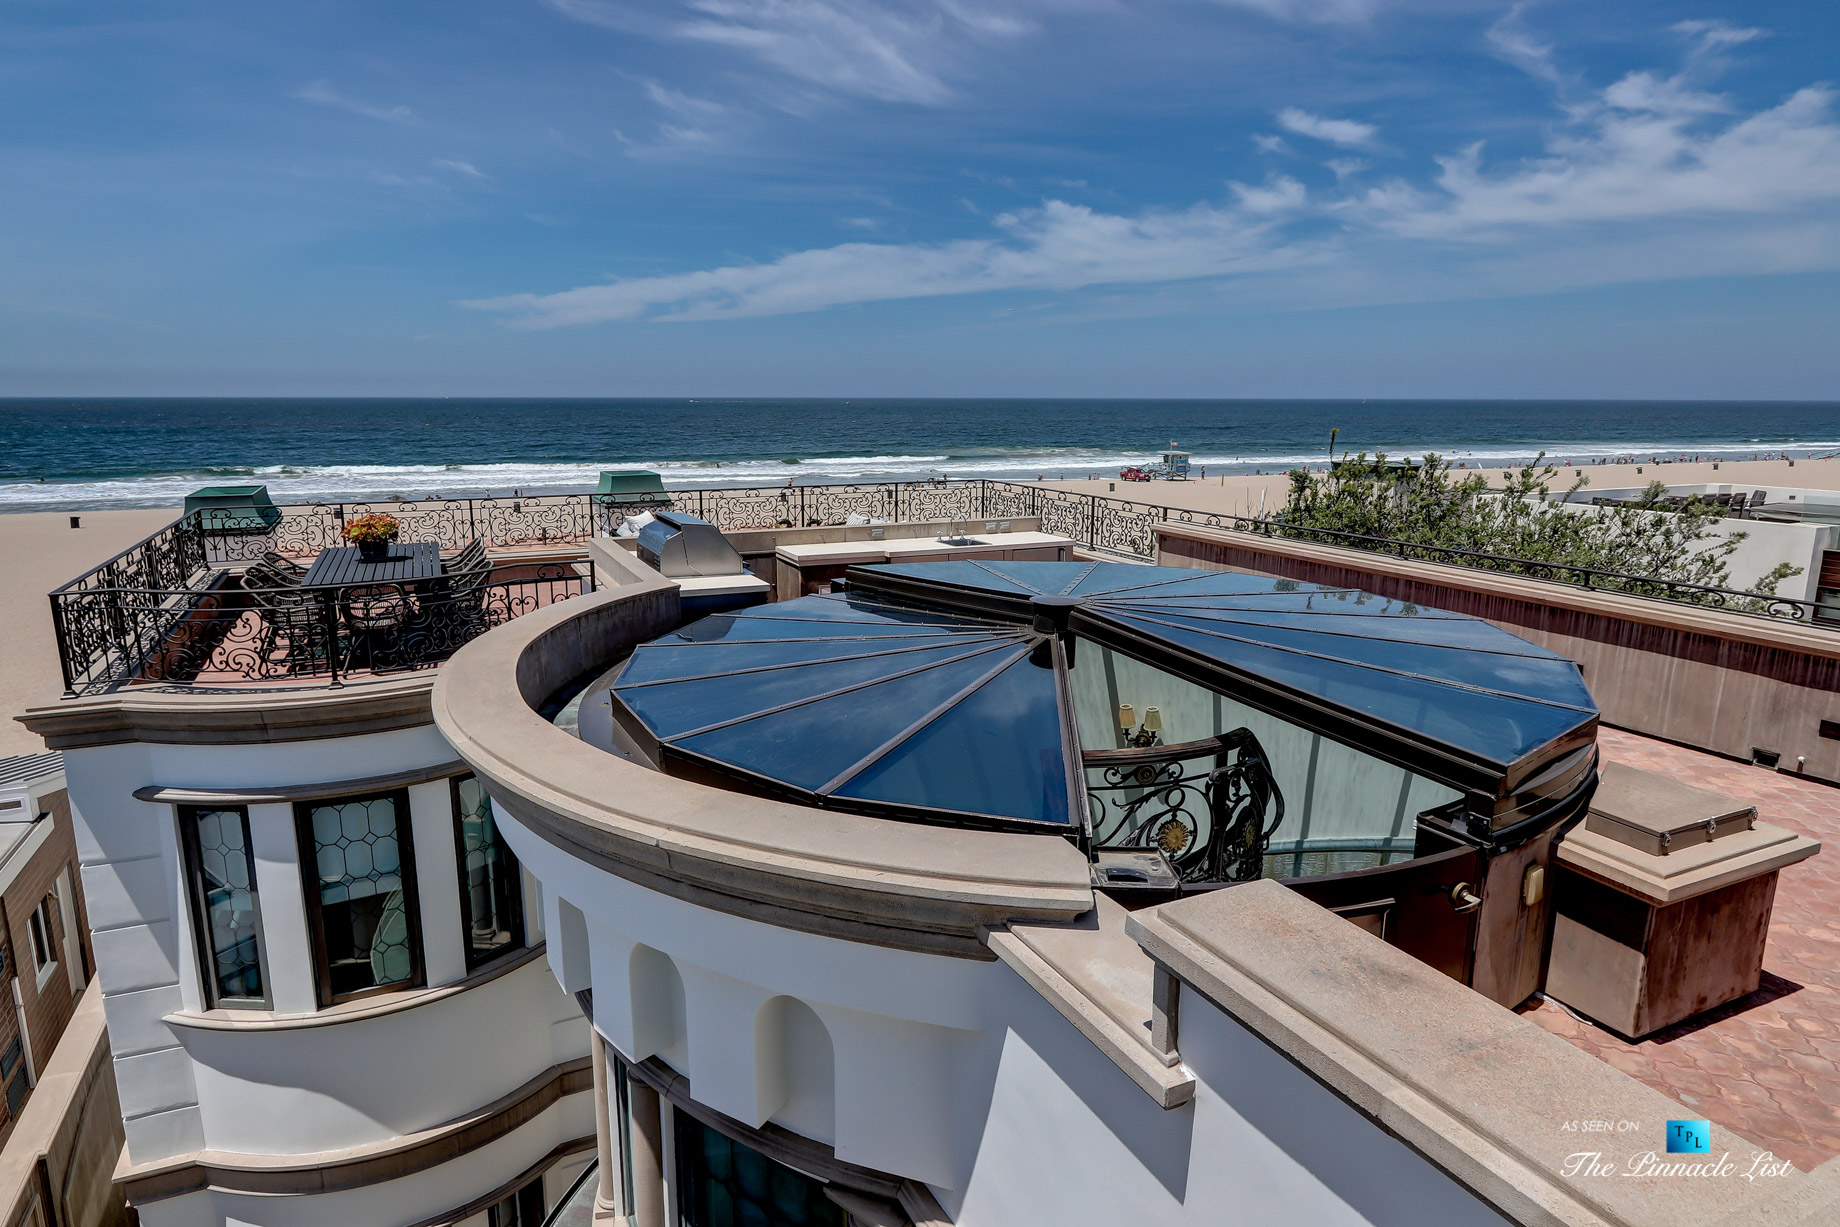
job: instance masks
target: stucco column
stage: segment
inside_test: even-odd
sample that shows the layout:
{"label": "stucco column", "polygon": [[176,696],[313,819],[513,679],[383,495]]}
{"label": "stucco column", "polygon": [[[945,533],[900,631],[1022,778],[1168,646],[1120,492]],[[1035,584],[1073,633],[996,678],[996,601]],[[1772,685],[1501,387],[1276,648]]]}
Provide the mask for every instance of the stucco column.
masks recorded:
{"label": "stucco column", "polygon": [[620,1205],[617,1160],[619,1150],[611,1113],[612,1089],[605,1043],[601,1036],[592,1030],[590,1047],[598,1165],[598,1175],[593,1217],[595,1222],[617,1223],[624,1208]]}
{"label": "stucco column", "polygon": [[663,1143],[660,1100],[656,1091],[636,1078],[629,1080],[630,1136],[633,1165],[633,1193],[632,1222],[635,1227],[667,1227],[663,1164]]}

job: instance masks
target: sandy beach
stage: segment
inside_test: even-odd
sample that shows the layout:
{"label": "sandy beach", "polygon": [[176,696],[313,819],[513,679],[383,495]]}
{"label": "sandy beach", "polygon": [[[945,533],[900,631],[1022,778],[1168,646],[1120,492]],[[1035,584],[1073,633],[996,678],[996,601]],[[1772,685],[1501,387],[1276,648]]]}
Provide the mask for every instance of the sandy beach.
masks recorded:
{"label": "sandy beach", "polygon": [[[1600,465],[1561,468],[1552,488],[1566,489],[1580,472],[1588,479],[1586,491],[1639,487],[1657,479],[1668,485],[1728,484],[1739,490],[1778,490],[1795,488],[1840,491],[1840,459],[1814,459],[1711,462],[1682,462]],[[1289,490],[1289,476],[1279,471],[1262,474],[1216,474],[1187,481],[1128,482],[1116,479],[1048,480],[1038,484],[1083,494],[1098,494],[1134,502],[1224,514],[1257,515],[1262,507],[1272,511],[1283,505]],[[1504,484],[1506,469],[1479,470],[1495,485]]]}
{"label": "sandy beach", "polygon": [[44,749],[41,739],[10,718],[30,704],[59,697],[63,688],[55,650],[55,638],[47,595],[52,589],[101,563],[178,517],[175,509],[134,509],[80,512],[80,528],[69,527],[71,512],[0,514],[0,571],[6,582],[0,585],[0,614],[9,630],[6,645],[0,652],[0,746],[0,756],[36,753]]}
{"label": "sandy beach", "polygon": [[[0,589],[0,606],[12,631],[0,661],[0,738],[0,756],[36,752],[43,748],[39,740],[10,718],[29,704],[58,696],[62,690],[46,593],[176,519],[175,509],[81,511],[79,529],[69,528],[69,512],[0,514],[0,572],[8,580]],[[1840,491],[1840,459],[1793,461],[1698,462],[1599,465],[1562,469],[1556,486],[1568,485],[1578,471],[1589,477],[1589,489],[1627,488],[1658,479],[1669,484],[1729,484],[1744,490],[1803,488]],[[1043,481],[1046,487],[1152,505],[1249,516],[1281,507],[1290,488],[1287,473],[1212,475],[1185,482],[1128,483],[1115,478]],[[1482,470],[1494,485],[1503,481],[1503,470]]]}

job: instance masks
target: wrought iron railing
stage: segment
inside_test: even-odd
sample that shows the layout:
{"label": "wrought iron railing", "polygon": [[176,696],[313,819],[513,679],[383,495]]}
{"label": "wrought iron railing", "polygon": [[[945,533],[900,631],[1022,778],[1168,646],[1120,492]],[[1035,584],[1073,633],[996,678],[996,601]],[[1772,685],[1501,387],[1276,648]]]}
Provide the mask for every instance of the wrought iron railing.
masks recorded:
{"label": "wrought iron railing", "polygon": [[68,587],[52,596],[67,693],[156,684],[205,689],[268,685],[341,685],[357,674],[377,676],[433,667],[484,631],[543,606],[595,590],[591,561],[521,565],[470,580],[463,576],[410,583],[248,587],[231,570],[212,571],[205,583],[176,589],[145,587]]}
{"label": "wrought iron railing", "polygon": [[1162,853],[1181,882],[1244,882],[1262,876],[1267,845],[1285,815],[1284,800],[1259,742],[1249,730],[1243,728],[1195,742],[1134,748],[1088,750],[1083,754],[1092,842],[1095,849],[1143,849]]}
{"label": "wrought iron railing", "polygon": [[[494,549],[579,544],[597,536],[613,536],[626,516],[666,506],[702,517],[724,531],[837,524],[853,514],[886,521],[971,519],[984,515],[985,483],[924,481],[817,486],[724,487],[662,491],[657,496],[572,494],[447,499],[394,499],[284,506],[272,523],[263,524],[242,511],[200,512],[200,529],[211,564],[256,561],[267,551],[306,556],[341,543],[344,523],[362,514],[385,513],[400,520],[403,540],[432,541],[451,551],[475,539]],[[1027,501],[1011,494],[1009,502]]]}
{"label": "wrought iron railing", "polygon": [[1804,600],[1295,525],[1275,519],[1196,511],[1010,481],[975,479],[817,486],[719,487],[665,491],[654,499],[584,493],[486,498],[398,500],[292,505],[269,509],[260,520],[245,512],[192,512],[50,594],[66,689],[71,692],[135,677],[157,641],[201,614],[201,604],[220,599],[228,571],[272,552],[303,559],[342,542],[343,524],[359,515],[382,511],[400,520],[404,540],[432,541],[449,551],[475,541],[499,551],[578,546],[594,537],[615,535],[626,515],[666,505],[700,516],[725,531],[840,523],[853,514],[888,521],[1040,519],[1042,530],[1071,538],[1093,551],[1133,559],[1154,559],[1159,525],[1188,524],[1342,546],[1396,557],[1466,566],[1623,594],[1818,625],[1840,625],[1840,609]]}

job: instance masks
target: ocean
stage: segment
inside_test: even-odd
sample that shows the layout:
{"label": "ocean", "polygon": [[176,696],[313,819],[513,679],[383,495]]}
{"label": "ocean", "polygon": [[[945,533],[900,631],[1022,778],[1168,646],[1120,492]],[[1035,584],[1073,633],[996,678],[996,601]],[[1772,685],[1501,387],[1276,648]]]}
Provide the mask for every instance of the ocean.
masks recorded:
{"label": "ocean", "polygon": [[1124,400],[342,399],[0,400],[0,512],[178,505],[188,491],[206,484],[266,484],[276,502],[438,495],[450,497],[592,489],[602,468],[652,468],[671,486],[772,485],[985,477],[1021,479],[1112,475],[1176,442],[1211,472],[1267,471],[1323,461],[1333,428],[1340,428],[1336,449],[1413,456],[1433,451],[1473,467],[1517,463],[1537,455],[1586,463],[1597,458],[1840,454],[1840,402]]}

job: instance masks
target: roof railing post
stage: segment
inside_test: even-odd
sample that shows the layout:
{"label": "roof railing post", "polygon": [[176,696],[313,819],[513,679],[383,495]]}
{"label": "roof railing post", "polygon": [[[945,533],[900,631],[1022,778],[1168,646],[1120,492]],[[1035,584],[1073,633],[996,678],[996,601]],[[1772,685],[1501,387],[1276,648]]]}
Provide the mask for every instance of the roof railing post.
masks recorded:
{"label": "roof railing post", "polygon": [[75,693],[70,656],[69,639],[64,610],[57,594],[51,594],[49,598],[53,617],[55,637],[62,676],[65,688],[65,697],[74,697]]}
{"label": "roof railing post", "polygon": [[337,610],[334,587],[328,586],[320,591],[322,615],[325,621],[326,650],[331,688],[342,688],[343,683],[339,675],[339,647]]}

